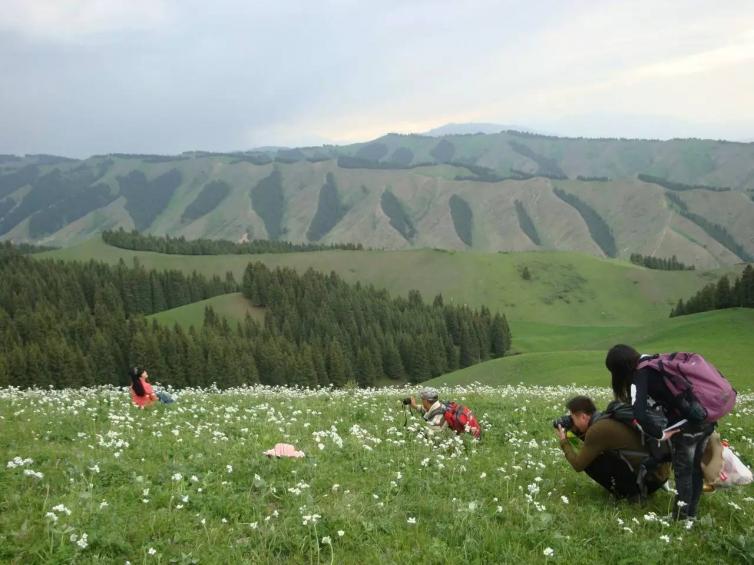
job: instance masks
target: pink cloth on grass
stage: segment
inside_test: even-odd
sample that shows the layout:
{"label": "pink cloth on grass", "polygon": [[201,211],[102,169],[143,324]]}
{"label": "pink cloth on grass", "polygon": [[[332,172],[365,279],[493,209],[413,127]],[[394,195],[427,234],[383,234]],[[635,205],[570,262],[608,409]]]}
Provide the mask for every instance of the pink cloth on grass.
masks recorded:
{"label": "pink cloth on grass", "polygon": [[279,443],[274,446],[273,450],[272,448],[264,452],[264,455],[271,457],[283,457],[302,458],[306,455],[301,451],[297,451],[293,445],[283,443]]}

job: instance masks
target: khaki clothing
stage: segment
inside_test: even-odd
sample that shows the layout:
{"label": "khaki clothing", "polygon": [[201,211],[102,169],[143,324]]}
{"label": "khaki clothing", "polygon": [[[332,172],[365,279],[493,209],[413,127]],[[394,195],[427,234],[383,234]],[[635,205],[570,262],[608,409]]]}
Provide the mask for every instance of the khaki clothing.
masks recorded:
{"label": "khaki clothing", "polygon": [[[605,452],[621,450],[624,456],[637,472],[641,461],[648,457],[649,453],[646,447],[642,445],[640,432],[610,418],[602,418],[590,425],[585,435],[583,444],[577,453],[568,439],[560,441],[560,445],[568,461],[577,472],[583,471],[598,457]],[[660,481],[667,480],[670,474],[670,463],[662,463],[655,472],[655,478]],[[624,452],[636,452],[634,454]]]}
{"label": "khaki clothing", "polygon": [[705,482],[709,484],[715,484],[719,479],[723,464],[723,457],[722,452],[723,448],[719,434],[717,432],[713,432],[710,437],[705,449],[701,463],[702,470]]}

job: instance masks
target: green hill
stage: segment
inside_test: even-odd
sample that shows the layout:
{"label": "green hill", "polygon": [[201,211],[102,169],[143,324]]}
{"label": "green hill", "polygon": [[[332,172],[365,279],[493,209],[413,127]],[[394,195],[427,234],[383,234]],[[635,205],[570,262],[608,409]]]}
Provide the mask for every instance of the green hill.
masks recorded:
{"label": "green hill", "polygon": [[699,352],[709,359],[740,389],[748,390],[754,387],[754,370],[751,362],[752,340],[754,336],[754,309],[731,309],[691,315],[656,322],[636,328],[581,328],[575,337],[569,328],[550,328],[550,346],[554,348],[561,344],[564,349],[515,355],[487,362],[442,376],[428,383],[435,384],[465,384],[477,381],[481,383],[493,385],[522,383],[533,384],[569,384],[609,386],[610,378],[604,366],[604,358],[608,348],[617,343],[627,343],[646,353],[677,351],[682,350]]}
{"label": "green hill", "polygon": [[[441,292],[446,300],[477,307],[484,305],[495,311],[504,312],[509,320],[555,325],[633,326],[665,318],[679,298],[687,298],[725,271],[657,271],[614,260],[601,260],[585,254],[550,252],[510,253],[489,253],[424,250],[394,251],[331,251],[276,254],[193,256],[130,251],[108,246],[98,238],[77,246],[38,254],[40,258],[49,257],[67,260],[98,260],[114,264],[122,259],[130,265],[136,257],[145,268],[174,269],[210,275],[232,271],[239,281],[248,262],[260,261],[271,267],[288,266],[302,272],[309,268],[326,272],[335,271],[347,281],[373,284],[405,297],[410,289],[418,289],[428,302]],[[530,270],[531,280],[524,280],[520,273],[525,266]],[[546,330],[536,329],[528,334],[546,336]],[[514,325],[514,335],[527,333],[517,332]]]}
{"label": "green hill", "polygon": [[146,318],[153,319],[164,325],[172,325],[177,324],[185,328],[192,326],[199,328],[203,324],[205,308],[210,306],[219,317],[227,319],[231,322],[242,321],[247,314],[260,323],[264,321],[264,309],[253,307],[241,293],[231,293],[200,301],[154,314]]}
{"label": "green hill", "polygon": [[412,136],[388,135],[372,142],[347,146],[230,154],[191,153],[178,156],[108,155],[83,160],[39,161],[35,156],[12,161],[0,168],[0,238],[65,246],[83,241],[106,228],[137,228],[156,234],[233,240],[277,238],[298,242],[360,243],[369,248],[398,249],[431,248],[454,250],[501,251],[559,250],[627,258],[632,253],[661,257],[677,256],[680,261],[703,269],[729,265],[754,258],[754,144],[693,140],[658,141],[565,139],[505,132],[486,135]]}
{"label": "green hill", "polygon": [[[426,302],[441,292],[445,301],[478,307],[483,305],[507,315],[513,332],[513,355],[443,376],[436,382],[461,383],[477,381],[488,383],[522,382],[542,384],[568,383],[605,384],[604,354],[611,345],[625,341],[644,351],[696,350],[711,358],[738,386],[750,387],[754,382],[748,359],[754,334],[754,311],[746,309],[726,310],[668,319],[669,310],[679,298],[686,298],[724,273],[737,273],[739,268],[710,271],[662,271],[645,269],[619,260],[603,260],[585,254],[560,252],[488,253],[427,250],[389,251],[327,251],[275,254],[190,256],[128,251],[106,245],[98,238],[80,245],[38,254],[34,257],[84,261],[92,259],[114,264],[122,260],[129,264],[136,259],[146,268],[174,269],[211,275],[232,271],[238,281],[249,261],[260,261],[271,267],[286,266],[302,272],[310,268],[325,272],[334,271],[348,281],[374,285],[405,297],[410,289],[418,289]],[[243,319],[248,311],[259,320],[264,313],[251,308],[240,294],[217,297],[152,316],[163,324],[199,325],[206,305],[212,305],[219,315],[235,322]],[[526,281],[521,275],[525,266],[532,277]]]}

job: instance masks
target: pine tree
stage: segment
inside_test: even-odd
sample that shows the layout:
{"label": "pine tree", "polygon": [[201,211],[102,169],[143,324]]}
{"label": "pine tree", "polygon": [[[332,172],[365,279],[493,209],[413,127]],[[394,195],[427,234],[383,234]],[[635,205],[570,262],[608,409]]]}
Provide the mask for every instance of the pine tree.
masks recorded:
{"label": "pine tree", "polygon": [[742,296],[740,305],[744,307],[754,308],[754,267],[751,265],[747,265],[741,276],[741,296]]}
{"label": "pine tree", "polygon": [[378,375],[371,354],[367,348],[361,348],[357,356],[356,369],[356,376],[359,386],[364,387],[372,387],[376,384]]}
{"label": "pine tree", "polygon": [[387,377],[394,380],[403,380],[405,377],[405,372],[399,351],[392,338],[383,349],[383,362],[384,372]]}
{"label": "pine tree", "polygon": [[715,302],[715,308],[720,309],[728,308],[733,306],[733,298],[729,280],[727,276],[723,276],[718,282],[716,286],[714,304]]}
{"label": "pine tree", "polygon": [[327,371],[330,383],[337,387],[343,386],[347,381],[349,376],[345,356],[342,347],[338,341],[332,341],[328,349],[327,356]]}
{"label": "pine tree", "polygon": [[496,314],[493,318],[490,328],[491,338],[491,354],[493,358],[503,357],[508,349],[508,340],[506,339],[508,331],[509,331],[503,317],[499,314]]}
{"label": "pine tree", "polygon": [[461,368],[471,366],[479,361],[478,340],[472,330],[470,330],[468,326],[464,325],[461,328],[459,363]]}
{"label": "pine tree", "polygon": [[161,282],[157,276],[153,273],[150,279],[151,292],[152,312],[160,312],[168,309]]}
{"label": "pine tree", "polygon": [[101,383],[108,383],[116,386],[122,384],[120,372],[123,372],[118,366],[113,355],[114,347],[101,331],[97,331],[94,336],[91,343],[89,357],[94,363],[96,375],[96,382]]}
{"label": "pine tree", "polygon": [[11,385],[10,376],[7,365],[6,358],[4,355],[0,354],[0,388],[4,388]]}

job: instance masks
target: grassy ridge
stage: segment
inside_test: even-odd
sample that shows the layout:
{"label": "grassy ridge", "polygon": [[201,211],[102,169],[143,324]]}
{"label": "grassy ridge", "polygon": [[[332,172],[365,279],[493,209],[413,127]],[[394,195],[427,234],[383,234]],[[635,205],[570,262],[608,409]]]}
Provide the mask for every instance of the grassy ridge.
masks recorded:
{"label": "grassy ridge", "polygon": [[219,317],[228,319],[231,324],[244,319],[247,314],[262,324],[264,317],[263,309],[254,307],[245,299],[241,293],[232,293],[218,296],[161,312],[147,317],[156,320],[162,324],[171,326],[177,324],[185,328],[192,326],[199,327],[203,324],[205,307],[212,307]]}
{"label": "grassy ridge", "polygon": [[498,359],[448,374],[433,380],[434,384],[463,384],[477,381],[484,384],[498,385],[522,382],[528,384],[569,384],[609,386],[609,376],[604,366],[604,359],[607,349],[617,343],[627,343],[646,353],[686,350],[700,352],[711,361],[730,379],[734,386],[747,390],[754,388],[754,370],[751,363],[752,339],[754,335],[754,310],[738,308],[678,317],[634,328],[571,328],[525,324],[512,326],[516,345],[523,344],[521,348],[531,352]]}
{"label": "grassy ridge", "polygon": [[[239,281],[248,262],[260,261],[271,267],[288,266],[302,272],[309,268],[327,272],[333,270],[349,282],[359,281],[388,289],[392,293],[405,296],[410,289],[419,289],[427,302],[440,292],[448,300],[474,307],[485,305],[494,311],[504,312],[509,319],[558,325],[634,326],[665,318],[679,298],[687,298],[725,271],[653,271],[619,261],[607,261],[583,254],[561,252],[501,253],[451,252],[427,250],[397,251],[329,251],[313,253],[270,254],[250,256],[184,256],[128,251],[107,246],[98,238],[84,244],[37,255],[68,260],[98,260],[113,264],[123,259],[130,264],[136,256],[145,268],[174,269],[211,275],[232,271]],[[525,265],[531,273],[532,280],[524,281],[519,272]]]}

